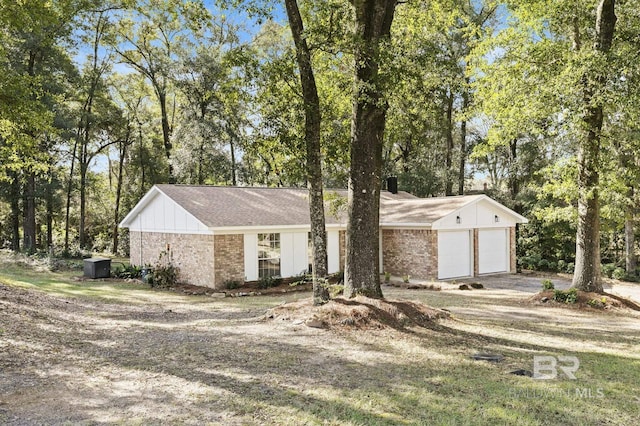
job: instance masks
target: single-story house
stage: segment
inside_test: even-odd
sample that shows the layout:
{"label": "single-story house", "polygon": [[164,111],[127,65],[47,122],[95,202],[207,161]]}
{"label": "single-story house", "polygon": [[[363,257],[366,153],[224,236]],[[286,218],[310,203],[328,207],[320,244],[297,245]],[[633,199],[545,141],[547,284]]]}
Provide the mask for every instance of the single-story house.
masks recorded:
{"label": "single-story house", "polygon": [[[181,279],[192,284],[220,288],[228,281],[253,281],[265,276],[293,277],[307,271],[311,262],[308,190],[299,188],[230,187],[163,184],[154,186],[121,222],[120,226],[130,230],[130,258],[133,265],[156,264],[162,252],[170,252],[173,264],[180,268]],[[380,216],[380,259],[381,271],[423,279],[448,279],[486,274],[512,272],[516,270],[515,229],[516,223],[526,223],[527,219],[485,195],[472,195],[431,198],[420,198],[401,191],[381,191]],[[329,274],[344,270],[346,222],[345,209],[328,206],[326,213],[328,264]],[[346,200],[347,190],[325,190],[333,206],[347,203],[335,203],[336,198]]]}

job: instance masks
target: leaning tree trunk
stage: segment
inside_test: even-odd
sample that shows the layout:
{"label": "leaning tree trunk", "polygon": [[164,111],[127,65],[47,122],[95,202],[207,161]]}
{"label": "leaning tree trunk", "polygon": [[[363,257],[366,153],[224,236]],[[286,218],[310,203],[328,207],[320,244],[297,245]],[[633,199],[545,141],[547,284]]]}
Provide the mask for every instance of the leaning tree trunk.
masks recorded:
{"label": "leaning tree trunk", "polygon": [[[598,76],[594,79],[583,76],[583,95],[585,110],[583,118],[583,125],[585,129],[585,135],[578,148],[578,222],[576,244],[576,255],[575,270],[572,286],[578,290],[594,292],[604,292],[601,278],[600,247],[599,196],[598,192],[601,136],[604,114],[603,101],[595,99],[594,93],[605,84],[604,70],[596,70]],[[612,45],[616,22],[615,7],[615,0],[601,0],[597,10],[596,23],[596,38],[593,49],[601,55],[607,55]]]}
{"label": "leaning tree trunk", "polygon": [[296,49],[296,54],[299,70],[304,102],[305,120],[305,138],[311,226],[311,233],[313,252],[312,268],[313,276],[313,305],[320,305],[326,303],[329,299],[329,294],[323,280],[327,273],[327,240],[325,222],[321,160],[320,133],[321,115],[318,93],[311,62],[311,55],[306,40],[303,35],[304,29],[302,20],[298,6],[297,0],[285,0],[286,10]]}
{"label": "leaning tree trunk", "polygon": [[347,231],[344,293],[346,297],[353,297],[358,294],[379,298],[383,297],[380,286],[379,237],[379,214],[381,179],[383,137],[388,106],[385,100],[379,74],[379,52],[381,41],[389,38],[397,0],[351,0],[355,10],[355,88],[352,118]]}

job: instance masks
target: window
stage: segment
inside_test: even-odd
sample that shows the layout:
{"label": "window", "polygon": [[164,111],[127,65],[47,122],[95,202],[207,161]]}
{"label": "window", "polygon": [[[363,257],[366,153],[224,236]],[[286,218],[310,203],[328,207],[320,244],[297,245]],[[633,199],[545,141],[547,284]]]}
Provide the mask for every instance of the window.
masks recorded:
{"label": "window", "polygon": [[278,233],[266,233],[264,234],[258,234],[258,277],[261,278],[273,276],[280,276],[281,272],[280,265],[281,265],[280,234]]}

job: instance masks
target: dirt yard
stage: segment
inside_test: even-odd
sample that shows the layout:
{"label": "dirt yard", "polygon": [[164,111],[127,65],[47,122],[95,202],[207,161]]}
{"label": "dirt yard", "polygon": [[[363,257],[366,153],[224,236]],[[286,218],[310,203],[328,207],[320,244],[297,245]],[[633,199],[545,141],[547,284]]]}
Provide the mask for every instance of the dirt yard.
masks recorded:
{"label": "dirt yard", "polygon": [[[349,327],[321,328],[308,327],[302,320],[269,314],[271,308],[308,297],[311,293],[220,299],[148,290],[133,291],[106,283],[91,284],[109,297],[61,295],[53,284],[45,293],[38,289],[0,283],[0,424],[18,425],[51,424],[393,424],[437,423],[466,424],[631,424],[640,418],[640,394],[630,391],[639,381],[640,317],[637,312],[582,312],[549,307],[527,307],[521,302],[530,294],[512,285],[530,288],[518,279],[506,290],[504,278],[484,281],[486,289],[463,292],[454,288],[437,291],[384,288],[386,297],[421,301],[451,313],[451,318],[434,321],[432,326],[403,330],[384,328],[357,330]],[[511,369],[529,368],[532,353],[562,353],[567,350],[580,352],[584,373],[592,386],[613,382],[606,390],[607,403],[597,400],[570,404],[562,397],[548,401],[508,399],[510,389],[531,386],[525,379],[508,374]],[[468,359],[476,351],[500,352],[507,359],[500,366]],[[81,283],[65,286],[65,294],[72,294]],[[609,410],[614,397],[617,405],[615,417]],[[560,382],[553,385],[560,390],[569,385]]]}

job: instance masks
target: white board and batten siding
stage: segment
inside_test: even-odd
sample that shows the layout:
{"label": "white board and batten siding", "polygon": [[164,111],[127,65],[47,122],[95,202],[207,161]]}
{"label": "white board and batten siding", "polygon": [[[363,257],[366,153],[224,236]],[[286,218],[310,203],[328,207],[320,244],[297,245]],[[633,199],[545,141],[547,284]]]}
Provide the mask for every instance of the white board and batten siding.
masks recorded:
{"label": "white board and batten siding", "polygon": [[[488,200],[482,200],[476,203],[466,206],[434,223],[433,229],[438,229],[438,279],[446,279],[468,277],[474,274],[474,258],[478,259],[477,274],[484,274],[509,272],[510,264],[510,233],[509,228],[517,225],[514,217],[499,206]],[[474,256],[473,232],[474,228],[478,230],[477,256]]]}
{"label": "white board and batten siding", "polygon": [[170,233],[201,234],[210,234],[212,233],[205,225],[168,197],[163,194],[157,194],[147,205],[130,223],[130,231],[136,231]]}

